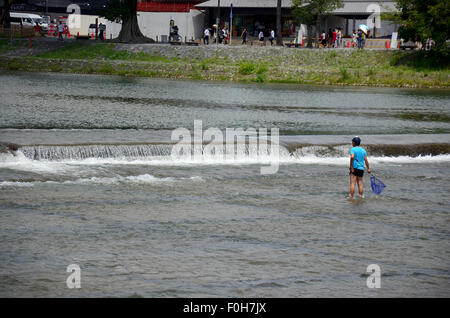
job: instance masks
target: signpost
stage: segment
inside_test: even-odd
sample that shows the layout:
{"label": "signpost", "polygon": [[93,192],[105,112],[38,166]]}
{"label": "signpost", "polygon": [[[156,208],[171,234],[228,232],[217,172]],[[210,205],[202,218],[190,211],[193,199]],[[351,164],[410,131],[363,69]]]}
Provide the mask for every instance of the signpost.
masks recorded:
{"label": "signpost", "polygon": [[231,46],[232,38],[232,19],[233,15],[232,11],[233,7],[233,5],[231,2],[230,9],[230,28],[229,32],[230,38],[230,44]]}
{"label": "signpost", "polygon": [[220,20],[220,0],[218,0],[218,9],[216,21],[216,44],[219,44],[219,36]]}
{"label": "signpost", "polygon": [[397,48],[398,34],[398,32],[393,32],[392,35],[391,39],[390,48],[395,48],[393,49]]}

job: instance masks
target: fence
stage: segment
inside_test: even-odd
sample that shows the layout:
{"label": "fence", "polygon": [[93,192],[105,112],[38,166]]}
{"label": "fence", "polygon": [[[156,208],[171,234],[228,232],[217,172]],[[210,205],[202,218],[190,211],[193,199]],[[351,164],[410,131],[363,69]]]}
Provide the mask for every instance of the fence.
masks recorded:
{"label": "fence", "polygon": [[11,25],[11,27],[9,28],[5,28],[2,26],[0,26],[0,37],[11,37],[26,38],[33,37],[35,36],[35,32],[34,28],[30,27],[22,27],[15,25]]}

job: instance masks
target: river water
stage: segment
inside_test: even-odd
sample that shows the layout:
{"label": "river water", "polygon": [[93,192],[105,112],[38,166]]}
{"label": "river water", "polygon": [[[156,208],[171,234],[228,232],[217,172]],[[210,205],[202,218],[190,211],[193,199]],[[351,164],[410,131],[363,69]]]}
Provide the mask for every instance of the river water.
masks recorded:
{"label": "river water", "polygon": [[[256,85],[59,74],[4,73],[0,75],[0,142],[18,144],[0,149],[0,296],[7,297],[130,297],[339,297],[450,296],[450,219],[450,91],[376,88],[314,87],[282,85]],[[214,127],[225,133],[227,128],[279,128],[280,142],[277,172],[273,174],[261,174],[261,166],[275,163],[271,156],[260,162],[248,152],[227,160],[215,157],[178,158],[171,156],[173,130],[179,127],[193,133],[195,120],[201,121],[203,130]],[[364,176],[365,198],[348,199],[348,173],[350,141],[354,135],[360,135],[374,173],[388,186],[380,196],[371,192],[369,176]],[[81,288],[69,289],[66,284],[69,264],[77,264],[81,270]],[[367,288],[369,264],[377,264],[381,270],[381,288]]]}

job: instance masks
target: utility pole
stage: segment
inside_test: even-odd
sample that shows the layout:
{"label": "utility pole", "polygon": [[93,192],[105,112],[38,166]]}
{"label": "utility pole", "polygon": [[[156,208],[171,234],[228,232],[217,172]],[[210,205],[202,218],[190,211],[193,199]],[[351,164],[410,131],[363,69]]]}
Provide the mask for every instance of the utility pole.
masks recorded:
{"label": "utility pole", "polygon": [[277,0],[276,20],[276,44],[280,46],[283,46],[282,36],[281,15],[282,17],[282,0]]}
{"label": "utility pole", "polygon": [[220,0],[218,0],[218,11],[216,21],[216,44],[219,44],[219,34],[220,18]]}
{"label": "utility pole", "polygon": [[232,11],[233,5],[231,2],[230,9],[230,25],[229,30],[230,46],[232,42],[232,25],[233,15]]}

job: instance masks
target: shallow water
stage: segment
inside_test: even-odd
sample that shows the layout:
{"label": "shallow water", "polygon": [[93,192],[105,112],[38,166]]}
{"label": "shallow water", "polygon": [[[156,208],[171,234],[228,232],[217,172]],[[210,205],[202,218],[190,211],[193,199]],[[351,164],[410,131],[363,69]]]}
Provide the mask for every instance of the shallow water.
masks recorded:
{"label": "shallow water", "polygon": [[[420,296],[449,297],[450,258],[449,254],[450,152],[449,91],[360,88],[310,87],[282,85],[249,85],[77,75],[8,73],[0,75],[0,141],[20,144],[19,150],[0,154],[0,296],[71,296],[217,297]],[[172,130],[181,126],[193,131],[194,120],[203,120],[203,128],[280,128],[280,170],[275,174],[262,176],[260,167],[272,162],[270,158],[262,164],[250,156],[239,156],[230,161],[213,158],[194,160],[173,159],[170,155]],[[374,172],[388,186],[380,197],[371,193],[369,178],[365,176],[365,199],[348,200],[348,142],[354,134],[361,136]],[[369,289],[366,285],[368,264],[378,264],[381,268],[381,289]],[[67,289],[68,264],[78,264],[81,269],[81,289]]]}

